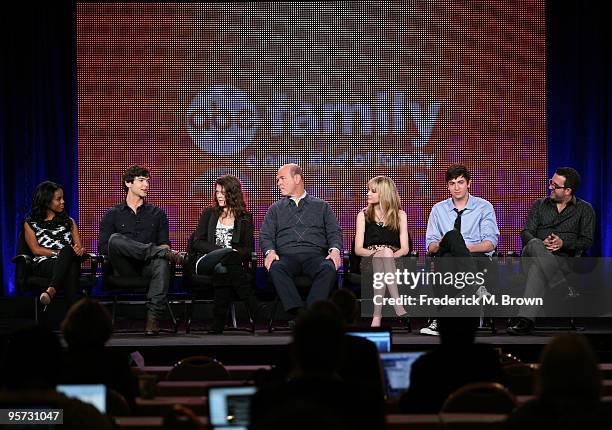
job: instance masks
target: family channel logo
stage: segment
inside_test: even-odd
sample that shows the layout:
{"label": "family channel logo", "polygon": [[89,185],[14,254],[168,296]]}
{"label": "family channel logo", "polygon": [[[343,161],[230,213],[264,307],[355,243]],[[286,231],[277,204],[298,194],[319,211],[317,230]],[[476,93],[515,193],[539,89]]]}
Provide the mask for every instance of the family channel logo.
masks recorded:
{"label": "family channel logo", "polygon": [[252,142],[258,127],[258,117],[255,106],[244,91],[230,85],[215,85],[201,92],[192,100],[186,116],[186,124],[187,130],[194,143],[202,150],[215,155],[229,155],[239,152]]}
{"label": "family channel logo", "polygon": [[351,101],[324,101],[313,103],[290,99],[286,94],[276,94],[266,103],[257,107],[244,91],[230,85],[215,85],[201,92],[193,99],[187,112],[186,125],[189,135],[200,149],[216,155],[228,155],[238,153],[252,142],[258,130],[274,138],[283,136],[298,139],[310,136],[330,137],[338,135],[362,137],[412,134],[408,141],[415,150],[422,151],[429,141],[440,110],[440,102],[423,103],[406,100],[406,95],[400,91],[380,91],[368,96],[363,95]]}

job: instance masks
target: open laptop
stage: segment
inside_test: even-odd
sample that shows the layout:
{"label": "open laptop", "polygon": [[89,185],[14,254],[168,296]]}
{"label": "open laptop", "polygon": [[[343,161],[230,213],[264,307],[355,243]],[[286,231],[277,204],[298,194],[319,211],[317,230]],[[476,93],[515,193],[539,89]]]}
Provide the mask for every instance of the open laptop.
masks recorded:
{"label": "open laptop", "polygon": [[256,391],[256,386],[223,386],[221,387],[210,387],[208,391],[209,425],[212,429],[223,430],[221,429],[235,430],[239,429],[248,430],[250,423],[250,402],[251,398]]}
{"label": "open laptop", "polygon": [[64,396],[75,398],[84,403],[92,404],[100,413],[104,414],[106,411],[106,385],[98,384],[87,385],[83,384],[77,385],[58,385],[55,390],[66,395]]}
{"label": "open laptop", "polygon": [[391,338],[391,331],[382,329],[361,329],[357,330],[351,330],[347,332],[347,335],[363,337],[371,341],[376,344],[377,350],[380,352],[390,352],[392,343]]}
{"label": "open laptop", "polygon": [[380,358],[383,369],[386,389],[386,394],[388,399],[396,399],[400,397],[402,393],[409,389],[410,377],[412,365],[418,358],[424,354],[423,350],[414,352],[392,352],[380,353]]}

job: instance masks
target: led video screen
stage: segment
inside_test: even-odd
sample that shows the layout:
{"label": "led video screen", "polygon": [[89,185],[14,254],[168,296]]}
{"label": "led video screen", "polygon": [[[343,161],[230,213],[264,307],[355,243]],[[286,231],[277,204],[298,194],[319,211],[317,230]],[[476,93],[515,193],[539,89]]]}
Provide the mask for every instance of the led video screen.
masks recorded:
{"label": "led video screen", "polygon": [[280,197],[275,185],[276,170],[284,163],[295,162],[304,167],[307,192],[329,201],[343,228],[345,250],[350,248],[357,213],[366,205],[366,181],[377,175],[387,175],[396,181],[415,249],[423,253],[426,224],[432,205],[449,196],[444,180],[445,169],[452,163],[465,163],[472,172],[471,193],[493,203],[501,233],[498,251],[520,250],[520,233],[530,204],[547,192],[545,76],[546,72],[544,1],[441,1],[364,2],[144,3],[77,3],[77,36],[79,224],[86,247],[96,250],[99,222],[106,210],[124,199],[120,176],[131,164],[143,164],[151,169],[152,179],[149,201],[167,210],[173,247],[183,251],[203,208],[210,203],[215,179],[225,173],[241,178],[255,222],[256,239],[267,208]]}

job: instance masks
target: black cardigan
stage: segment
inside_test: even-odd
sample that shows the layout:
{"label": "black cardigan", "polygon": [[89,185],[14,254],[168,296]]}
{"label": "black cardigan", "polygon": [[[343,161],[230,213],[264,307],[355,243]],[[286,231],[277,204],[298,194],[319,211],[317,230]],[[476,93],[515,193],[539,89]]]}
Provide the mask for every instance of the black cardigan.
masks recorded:
{"label": "black cardigan", "polygon": [[[219,218],[214,207],[207,207],[203,211],[200,217],[197,228],[190,239],[190,252],[201,254],[208,253],[221,247],[216,244],[216,226]],[[235,220],[232,241],[232,248],[239,252],[243,260],[249,260],[253,251],[253,219],[251,213],[245,212]]]}

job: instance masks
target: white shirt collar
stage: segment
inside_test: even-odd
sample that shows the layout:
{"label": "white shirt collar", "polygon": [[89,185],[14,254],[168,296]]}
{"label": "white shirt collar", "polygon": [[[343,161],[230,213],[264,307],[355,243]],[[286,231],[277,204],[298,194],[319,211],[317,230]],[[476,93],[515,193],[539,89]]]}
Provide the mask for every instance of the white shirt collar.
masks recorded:
{"label": "white shirt collar", "polygon": [[292,200],[296,203],[296,206],[298,206],[300,201],[307,195],[306,191],[304,191],[302,195],[298,197],[293,196],[289,198]]}

